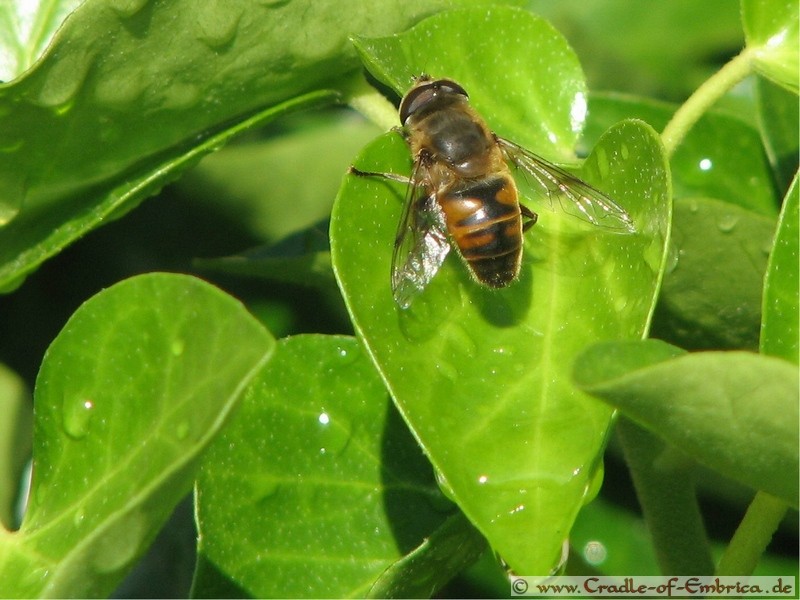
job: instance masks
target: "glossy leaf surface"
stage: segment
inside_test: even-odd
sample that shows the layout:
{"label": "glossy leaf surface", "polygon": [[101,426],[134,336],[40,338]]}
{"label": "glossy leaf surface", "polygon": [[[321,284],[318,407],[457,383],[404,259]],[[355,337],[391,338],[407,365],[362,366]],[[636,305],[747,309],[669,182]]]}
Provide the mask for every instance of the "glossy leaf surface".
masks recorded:
{"label": "glossy leaf surface", "polygon": [[800,39],[798,35],[798,24],[800,24],[800,7],[792,0],[742,0],[742,17],[748,49],[754,52],[756,65],[762,74],[797,94],[800,69]]}
{"label": "glossy leaf surface", "polygon": [[[337,200],[331,224],[332,261],[353,319],[401,411],[436,468],[442,485],[512,568],[519,573],[544,574],[556,566],[565,538],[595,474],[612,413],[571,388],[567,374],[573,356],[589,341],[642,336],[652,307],[664,250],[668,219],[668,174],[656,135],[641,122],[626,122],[610,130],[587,160],[580,176],[606,191],[632,214],[638,233],[627,236],[578,224],[560,213],[543,212],[537,225],[528,233],[520,281],[497,293],[478,288],[453,252],[426,291],[404,312],[393,301],[388,280],[394,235],[402,208],[403,186],[374,179],[348,177]],[[419,27],[431,32],[427,44],[440,48],[436,74],[453,78],[464,85],[492,128],[495,104],[504,116],[503,98],[490,82],[503,71],[500,64],[484,57],[483,72],[473,72],[461,49],[481,46],[491,33],[506,28],[548,28],[526,12],[499,11],[452,14],[453,24],[434,18]],[[370,146],[355,164],[360,169],[408,174],[411,165],[407,148],[397,134],[388,134]],[[560,113],[543,121],[569,123],[570,106],[545,95],[534,76],[503,84],[510,99],[526,98],[537,109]],[[502,64],[523,64],[522,56],[561,56],[572,66],[571,53],[561,38],[519,38]],[[432,69],[429,64],[399,65],[379,53],[367,62],[387,81],[401,81],[405,73]],[[527,122],[512,124],[524,139],[536,139],[537,150],[546,156],[559,153],[543,132],[532,134]],[[396,58],[396,42],[409,54],[412,35],[408,38],[370,43],[372,50],[388,45]],[[444,30],[456,51],[450,56],[435,33]],[[548,202],[526,197],[531,208],[538,211]],[[568,69],[566,88],[579,89],[582,84],[571,82]],[[563,63],[555,62],[547,85],[554,85],[552,75]]]}
{"label": "glossy leaf surface", "polygon": [[745,352],[706,352],[687,354],[656,339],[640,342],[599,344],[587,351],[576,363],[575,378],[581,388],[617,407],[627,416],[699,461],[742,483],[777,496],[794,506],[798,504],[798,412],[800,381],[796,366],[784,360]]}
{"label": "glossy leaf surface", "polygon": [[[28,272],[92,229],[130,209],[230,139],[235,134],[295,110],[334,103],[358,63],[347,40],[350,33],[384,34],[401,28],[446,3],[387,0],[373,6],[373,12],[353,11],[347,2],[320,3],[311,1],[256,3],[242,1],[197,3],[187,0],[162,3],[148,0],[115,1],[87,0],[68,16],[36,65],[14,80],[0,86],[0,153],[0,291],[14,288]],[[43,4],[29,18],[47,10]]]}
{"label": "glossy leaf surface", "polygon": [[[244,592],[256,597],[364,597],[384,570],[420,544],[454,509],[436,487],[429,466],[388,400],[384,387],[357,339],[338,336],[305,335],[280,340],[274,356],[249,389],[236,416],[209,453],[197,486],[201,565],[194,587],[194,596],[217,596],[221,580],[226,578]],[[412,575],[436,589],[465,565],[458,561],[446,571],[440,564],[425,563]]]}
{"label": "glossy leaf surface", "polygon": [[178,502],[191,488],[199,454],[222,426],[244,388],[271,353],[272,338],[241,304],[212,286],[187,276],[157,274],[131,278],[96,295],[76,312],[48,350],[39,375],[35,393],[34,471],[28,511],[19,532],[5,535],[0,550],[0,596],[88,597],[108,595],[146,548]]}
{"label": "glossy leaf surface", "polygon": [[767,270],[764,286],[761,338],[761,351],[766,354],[783,358],[796,364],[800,361],[800,325],[797,318],[800,313],[800,283],[798,279],[798,262],[800,255],[800,236],[798,232],[800,213],[798,209],[798,181],[796,176],[785,198]]}

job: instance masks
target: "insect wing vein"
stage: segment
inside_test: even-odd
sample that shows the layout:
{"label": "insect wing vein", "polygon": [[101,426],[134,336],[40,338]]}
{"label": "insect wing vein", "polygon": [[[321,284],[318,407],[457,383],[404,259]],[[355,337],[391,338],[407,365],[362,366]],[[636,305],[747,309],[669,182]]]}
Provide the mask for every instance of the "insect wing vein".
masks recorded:
{"label": "insect wing vein", "polygon": [[411,302],[427,285],[438,271],[450,249],[450,244],[446,233],[442,214],[435,197],[426,193],[429,188],[423,178],[425,169],[419,165],[415,165],[414,173],[408,187],[403,215],[397,233],[392,261],[392,286],[394,298],[397,304],[403,308],[407,308]]}
{"label": "insect wing vein", "polygon": [[558,199],[560,206],[566,213],[598,226],[622,233],[635,233],[635,228],[633,222],[627,211],[617,204],[602,192],[589,185],[573,175],[520,146],[502,138],[497,138],[506,159],[534,179],[547,197],[552,207],[554,197]]}

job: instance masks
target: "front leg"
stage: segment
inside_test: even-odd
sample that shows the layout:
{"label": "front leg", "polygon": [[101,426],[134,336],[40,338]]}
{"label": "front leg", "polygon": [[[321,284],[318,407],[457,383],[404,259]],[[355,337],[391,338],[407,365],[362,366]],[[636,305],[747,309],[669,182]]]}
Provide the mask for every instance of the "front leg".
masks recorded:
{"label": "front leg", "polygon": [[522,214],[523,218],[529,219],[523,223],[523,233],[527,232],[538,220],[538,214],[534,212],[524,205],[520,203],[520,210]]}

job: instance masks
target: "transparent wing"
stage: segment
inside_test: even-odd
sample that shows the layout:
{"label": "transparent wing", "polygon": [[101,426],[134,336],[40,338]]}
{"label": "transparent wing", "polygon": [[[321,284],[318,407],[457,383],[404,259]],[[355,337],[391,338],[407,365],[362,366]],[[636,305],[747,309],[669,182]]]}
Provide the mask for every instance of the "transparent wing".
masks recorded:
{"label": "transparent wing", "polygon": [[408,186],[403,213],[396,236],[392,264],[392,288],[395,301],[402,308],[408,308],[415,297],[422,292],[438,271],[450,249],[442,214],[434,195],[427,193],[430,186],[426,184],[426,169],[419,164],[415,164],[414,172]]}
{"label": "transparent wing", "polygon": [[563,210],[567,213],[589,222],[620,233],[634,233],[636,230],[630,215],[620,206],[603,193],[584,182],[577,177],[558,167],[518,145],[505,139],[497,137],[498,143],[506,158],[535,181],[546,195],[551,204],[557,199]]}

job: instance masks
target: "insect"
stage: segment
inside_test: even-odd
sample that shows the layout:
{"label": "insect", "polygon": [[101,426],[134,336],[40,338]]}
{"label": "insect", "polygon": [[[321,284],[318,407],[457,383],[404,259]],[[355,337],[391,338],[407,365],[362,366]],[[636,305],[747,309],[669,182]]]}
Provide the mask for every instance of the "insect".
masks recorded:
{"label": "insect", "polygon": [[410,148],[414,164],[410,178],[398,174],[361,171],[352,167],[350,171],[359,176],[374,176],[407,183],[407,188],[403,214],[397,233],[392,261],[391,281],[394,299],[400,307],[406,308],[434,277],[452,247],[456,248],[476,282],[489,288],[502,288],[515,281],[520,271],[524,233],[537,222],[537,214],[520,203],[518,189],[509,165],[519,168],[551,202],[556,198],[566,211],[593,224],[627,233],[634,232],[632,220],[626,211],[597,189],[518,145],[495,135],[470,104],[466,90],[455,81],[422,75],[404,96],[399,107],[400,131]]}

